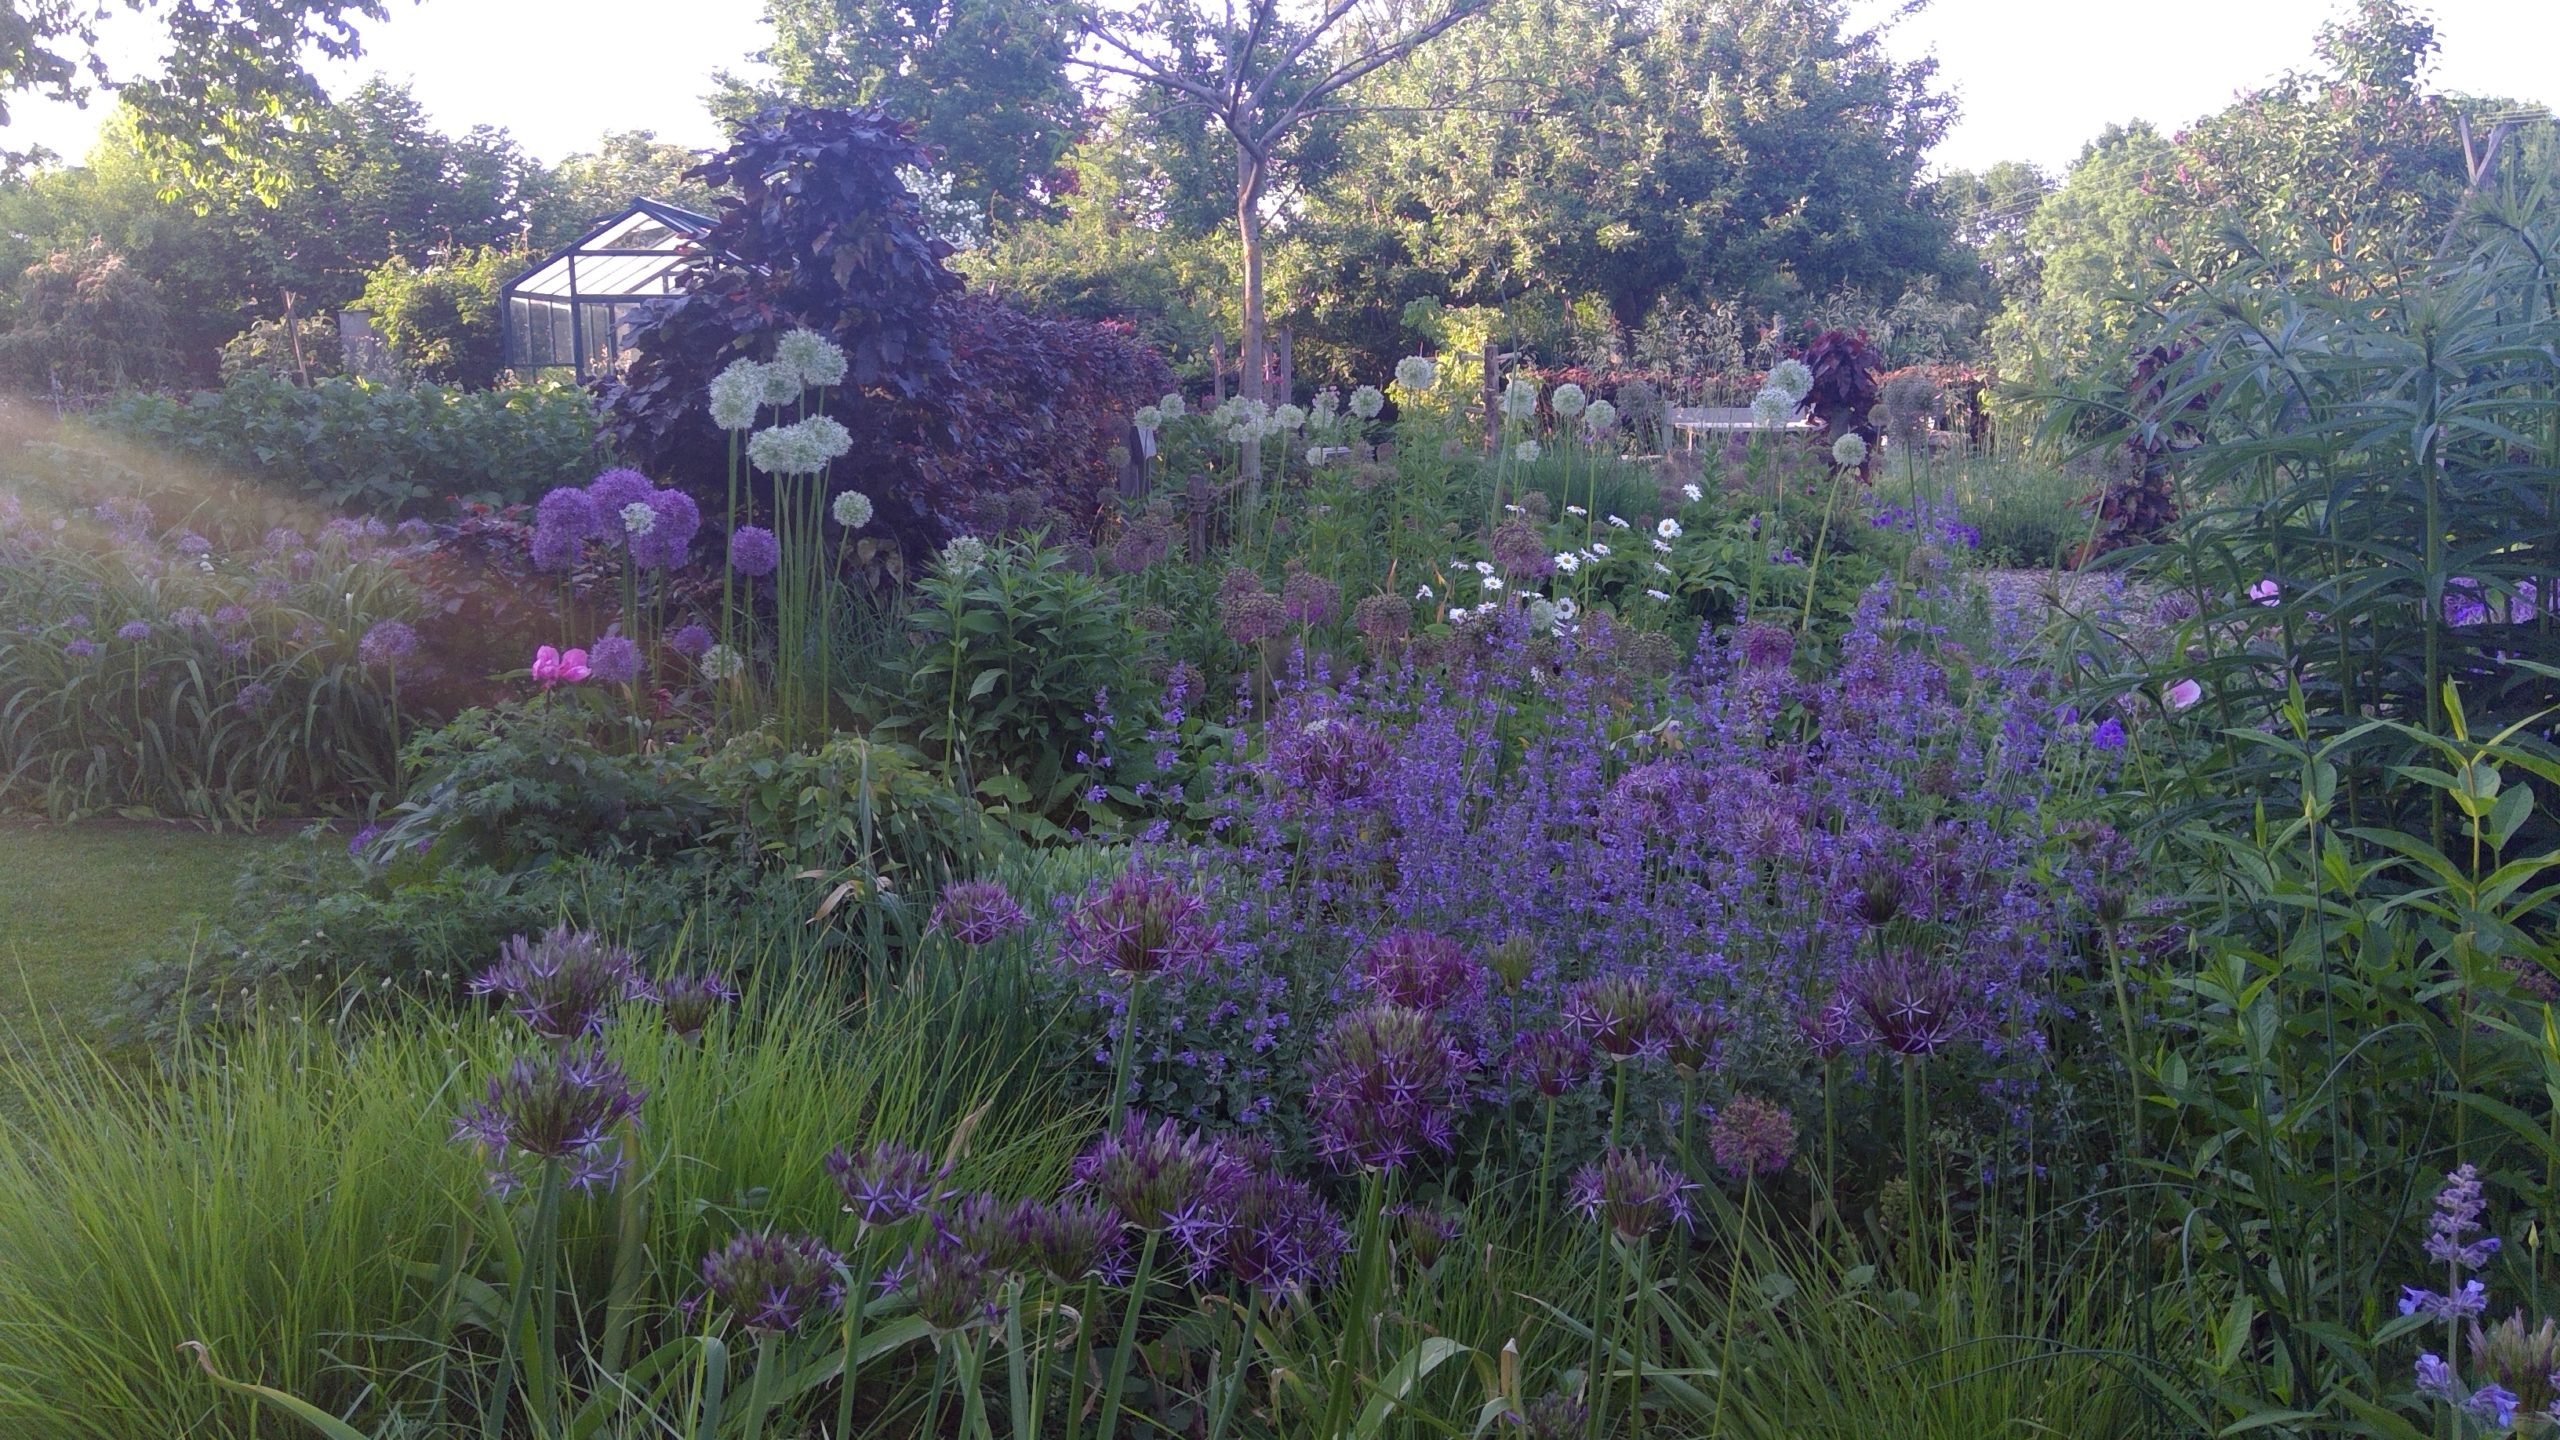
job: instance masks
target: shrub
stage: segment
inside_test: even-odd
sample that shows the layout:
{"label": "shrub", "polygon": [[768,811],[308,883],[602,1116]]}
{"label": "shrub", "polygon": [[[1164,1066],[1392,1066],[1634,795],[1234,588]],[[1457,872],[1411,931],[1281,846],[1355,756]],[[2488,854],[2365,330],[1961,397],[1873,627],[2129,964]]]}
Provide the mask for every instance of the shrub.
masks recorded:
{"label": "shrub", "polygon": [[313,506],[389,517],[429,513],[455,498],[507,503],[529,501],[553,486],[582,482],[596,470],[597,429],[586,393],[562,381],[472,394],[433,385],[408,386],[360,380],[324,380],[307,389],[254,372],[185,399],[145,394],[123,395],[92,414],[90,422],[109,438],[146,446],[187,481],[225,483],[246,495],[292,495]]}
{"label": "shrub", "polygon": [[396,256],[368,276],[359,307],[370,312],[375,326],[405,375],[479,391],[498,382],[504,362],[499,292],[504,283],[526,267],[531,257],[517,246],[491,245],[442,253],[422,268]]}
{"label": "shrub", "polygon": [[153,281],[96,242],[86,250],[55,253],[24,271],[0,316],[0,380],[33,392],[86,396],[133,386],[165,383],[182,368],[173,341],[166,307]]}

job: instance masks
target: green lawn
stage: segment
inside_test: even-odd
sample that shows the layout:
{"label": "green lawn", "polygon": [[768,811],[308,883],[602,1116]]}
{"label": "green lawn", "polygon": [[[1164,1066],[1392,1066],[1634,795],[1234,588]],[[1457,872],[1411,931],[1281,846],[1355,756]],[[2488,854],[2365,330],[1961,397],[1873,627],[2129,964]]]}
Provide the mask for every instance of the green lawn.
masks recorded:
{"label": "green lawn", "polygon": [[297,842],[288,834],[220,834],[145,822],[104,821],[69,825],[0,821],[0,1038],[35,1041],[84,1030],[93,1009],[128,964],[169,939],[188,914],[209,910],[225,898],[243,862],[263,850]]}

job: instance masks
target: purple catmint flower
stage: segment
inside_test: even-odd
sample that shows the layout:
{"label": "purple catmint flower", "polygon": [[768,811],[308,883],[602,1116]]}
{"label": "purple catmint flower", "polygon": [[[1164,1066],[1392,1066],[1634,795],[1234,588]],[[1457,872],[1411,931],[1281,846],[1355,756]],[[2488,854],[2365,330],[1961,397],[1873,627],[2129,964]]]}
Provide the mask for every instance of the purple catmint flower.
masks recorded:
{"label": "purple catmint flower", "polygon": [[346,846],[347,855],[361,861],[384,828],[380,823],[371,823],[360,828],[350,836]]}
{"label": "purple catmint flower", "polygon": [[665,977],[654,983],[652,990],[668,1032],[689,1040],[699,1038],[722,1005],[736,1000],[738,992],[724,977],[715,972]]}
{"label": "purple catmint flower", "polygon": [[598,506],[587,489],[576,487],[557,487],[545,494],[536,506],[534,531],[531,546],[532,563],[542,571],[563,571],[574,565],[585,542],[607,533]]}
{"label": "purple catmint flower", "polygon": [[650,998],[651,992],[629,950],[609,945],[592,932],[575,930],[563,923],[536,941],[520,934],[507,941],[496,964],[470,983],[470,993],[503,996],[513,1013],[537,1034],[556,1041],[595,1034],[605,1027],[616,1004]]}
{"label": "purple catmint flower", "polygon": [[1267,1173],[1255,1173],[1239,1186],[1223,1258],[1224,1265],[1240,1282],[1267,1295],[1302,1293],[1332,1276],[1349,1246],[1348,1234],[1339,1218],[1301,1181]]}
{"label": "purple catmint flower", "polygon": [[1133,867],[1091,893],[1067,914],[1060,943],[1064,957],[1077,967],[1128,980],[1142,980],[1159,975],[1199,973],[1209,968],[1224,948],[1222,938],[1201,897],[1178,881]]}
{"label": "purple catmint flower", "polygon": [[867,1227],[896,1224],[930,1207],[944,1197],[944,1171],[919,1152],[893,1142],[880,1142],[858,1153],[840,1147],[829,1154],[824,1163],[845,1199],[845,1210]]}
{"label": "purple catmint flower", "polygon": [[1674,1170],[1635,1151],[1612,1147],[1601,1161],[1586,1166],[1575,1175],[1570,1186],[1571,1202],[1587,1216],[1602,1221],[1617,1238],[1630,1242],[1644,1240],[1690,1224],[1693,1217],[1686,1193],[1697,1187]]}
{"label": "purple catmint flower", "polygon": [[611,1188],[626,1160],[614,1131],[637,1112],[644,1095],[592,1040],[562,1049],[517,1058],[490,1086],[486,1100],[467,1109],[456,1127],[456,1139],[479,1143],[489,1163],[489,1184],[495,1193],[509,1193],[521,1183],[511,1166],[518,1156],[565,1165],[567,1182],[574,1188]]}
{"label": "purple catmint flower", "polygon": [[2439,1355],[2432,1353],[2420,1353],[2415,1366],[2415,1384],[2419,1393],[2445,1399],[2453,1399],[2456,1389],[2456,1379],[2449,1364]]}
{"label": "purple catmint flower", "polygon": [[1320,1041],[1313,1060],[1310,1102],[1315,1112],[1318,1148],[1330,1161],[1346,1169],[1396,1170],[1427,1152],[1449,1149],[1456,1117],[1466,1102],[1466,1077],[1472,1065],[1429,1012],[1382,1003],[1342,1015]]}
{"label": "purple catmint flower", "polygon": [[2482,1228],[2480,1218],[2486,1203],[2476,1166],[2466,1163],[2447,1175],[2447,1182],[2436,1197],[2424,1253],[2441,1264],[2478,1271],[2499,1248],[2501,1241],[2492,1235],[2473,1238]]}
{"label": "purple catmint flower", "polygon": [[402,621],[387,619],[371,625],[358,642],[357,651],[359,660],[369,666],[392,666],[412,654],[418,646],[418,637],[413,629]]}
{"label": "purple catmint flower", "polygon": [[1667,1052],[1670,1008],[1666,998],[1641,976],[1618,974],[1590,979],[1573,985],[1563,1000],[1564,1019],[1588,1039],[1596,1053],[1614,1062],[1640,1058],[1660,1058]]}
{"label": "purple catmint flower", "polygon": [[744,1232],[702,1260],[701,1271],[705,1289],[720,1307],[750,1332],[775,1336],[797,1330],[806,1321],[833,1313],[843,1302],[842,1258],[812,1237],[791,1234]]}
{"label": "purple catmint flower", "polygon": [[690,660],[697,660],[713,648],[717,638],[708,628],[699,624],[689,624],[677,629],[667,636],[666,642],[669,649],[678,655]]}
{"label": "purple catmint flower", "polygon": [[1740,1094],[1717,1110],[1710,1128],[1710,1150],[1718,1165],[1739,1177],[1782,1172],[1793,1154],[1797,1128],[1790,1112],[1768,1100]]}
{"label": "purple catmint flower", "polygon": [[686,492],[673,488],[655,490],[645,498],[656,518],[645,532],[630,536],[630,552],[635,563],[645,568],[675,569],[684,566],[693,540],[702,524],[698,505]]}
{"label": "purple catmint flower", "polygon": [[2397,1311],[2403,1316],[2420,1315],[2442,1322],[2477,1316],[2486,1310],[2487,1296],[2484,1283],[2475,1278],[2465,1282],[2450,1294],[2437,1292],[2422,1287],[2404,1286]]}
{"label": "purple catmint flower", "polygon": [[632,683],[639,677],[642,667],[642,659],[637,645],[628,637],[618,634],[608,634],[594,640],[588,648],[588,665],[591,678],[602,684],[621,685]]}
{"label": "purple catmint flower", "polygon": [[1597,1074],[1597,1061],[1588,1039],[1581,1031],[1568,1025],[1521,1035],[1515,1044],[1508,1068],[1514,1080],[1546,1098],[1558,1098],[1590,1082]]}
{"label": "purple catmint flower", "polygon": [[1131,1111],[1118,1132],[1107,1132],[1072,1165],[1072,1188],[1109,1204],[1127,1224],[1140,1230],[1165,1233],[1190,1254],[1194,1274],[1205,1274],[1221,1252],[1242,1189],[1253,1168],[1218,1139],[1187,1130],[1171,1119],[1149,1125],[1144,1116]]}
{"label": "purple catmint flower", "polygon": [[932,912],[928,928],[940,930],[962,944],[975,947],[991,944],[1028,926],[1028,915],[999,881],[956,881],[944,888]]}
{"label": "purple catmint flower", "polygon": [[1127,1240],[1117,1212],[1096,1197],[1071,1194],[1049,1203],[1026,1203],[1014,1217],[1024,1264],[1060,1286],[1075,1285],[1090,1276],[1114,1283],[1125,1276],[1128,1267]]}
{"label": "purple catmint flower", "polygon": [[772,574],[778,567],[780,560],[779,541],[771,530],[757,526],[741,526],[731,534],[729,546],[729,563],[738,574],[751,578],[758,578]]}
{"label": "purple catmint flower", "polygon": [[125,623],[119,627],[116,633],[119,638],[129,642],[139,642],[148,640],[153,632],[151,626],[148,622],[136,619]]}
{"label": "purple catmint flower", "polygon": [[1407,929],[1393,932],[1364,952],[1358,963],[1360,981],[1366,989],[1387,1004],[1425,1011],[1466,1011],[1484,1000],[1489,974],[1455,942],[1427,931]]}
{"label": "purple catmint flower", "polygon": [[1855,1000],[1876,1042],[1892,1053],[1909,1056],[1928,1056],[1957,1041],[1971,1031],[1974,1022],[1965,983],[1951,967],[1910,952],[1896,952],[1864,964],[1849,977],[1845,990]]}

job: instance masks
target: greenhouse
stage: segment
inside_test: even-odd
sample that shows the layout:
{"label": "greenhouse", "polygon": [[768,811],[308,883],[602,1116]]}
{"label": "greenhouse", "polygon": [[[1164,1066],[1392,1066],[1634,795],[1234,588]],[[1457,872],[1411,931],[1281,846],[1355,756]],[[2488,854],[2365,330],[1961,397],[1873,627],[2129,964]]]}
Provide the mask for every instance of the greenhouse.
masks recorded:
{"label": "greenhouse", "polygon": [[625,310],[634,305],[673,293],[683,266],[714,220],[681,207],[642,198],[509,282],[502,290],[505,364],[514,369],[572,368],[582,382],[615,369],[620,356]]}

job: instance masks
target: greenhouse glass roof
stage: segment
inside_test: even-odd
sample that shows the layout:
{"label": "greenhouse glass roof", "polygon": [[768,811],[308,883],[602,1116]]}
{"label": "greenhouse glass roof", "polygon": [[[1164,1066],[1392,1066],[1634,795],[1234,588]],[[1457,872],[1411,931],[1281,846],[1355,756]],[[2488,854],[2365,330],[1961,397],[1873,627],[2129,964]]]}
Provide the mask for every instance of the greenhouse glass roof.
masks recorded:
{"label": "greenhouse glass roof", "polygon": [[620,361],[626,307],[674,293],[679,275],[715,221],[695,212],[653,200],[639,200],[502,286],[506,364],[516,368],[573,367],[582,381],[611,369]]}

